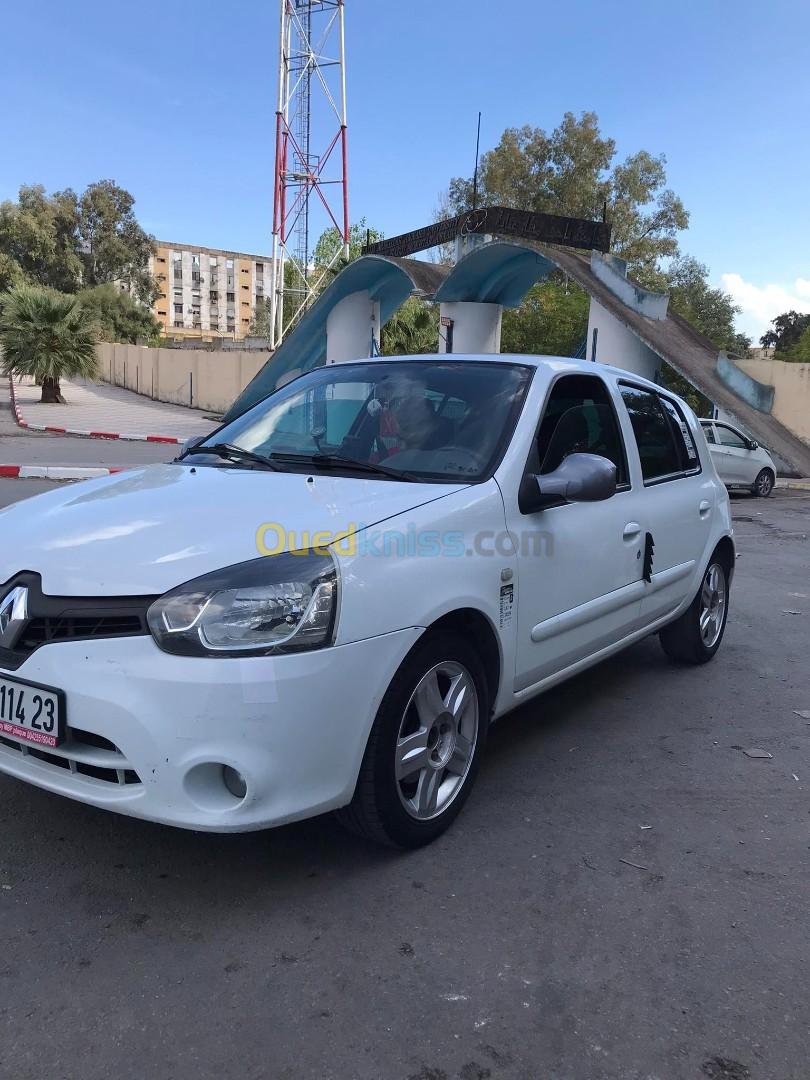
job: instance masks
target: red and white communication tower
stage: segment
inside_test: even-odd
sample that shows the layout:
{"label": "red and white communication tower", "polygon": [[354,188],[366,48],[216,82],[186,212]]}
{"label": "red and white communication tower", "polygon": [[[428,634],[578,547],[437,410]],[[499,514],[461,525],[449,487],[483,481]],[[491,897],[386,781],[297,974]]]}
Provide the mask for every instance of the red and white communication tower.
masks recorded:
{"label": "red and white communication tower", "polygon": [[[344,0],[281,0],[274,198],[272,286],[271,305],[272,316],[271,347],[277,348],[289,328],[310,304],[331,267],[344,255],[348,256],[349,232],[348,207]],[[313,248],[323,230],[335,229],[335,242],[326,259],[314,267]]]}

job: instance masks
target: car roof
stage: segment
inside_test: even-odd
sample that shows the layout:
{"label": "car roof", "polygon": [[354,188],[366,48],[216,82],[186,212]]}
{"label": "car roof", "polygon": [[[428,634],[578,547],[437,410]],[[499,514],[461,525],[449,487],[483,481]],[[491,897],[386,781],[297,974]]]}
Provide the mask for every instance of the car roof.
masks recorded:
{"label": "car roof", "polygon": [[490,363],[498,363],[519,364],[554,373],[571,373],[592,374],[597,367],[600,373],[607,373],[618,379],[633,382],[657,392],[662,392],[677,398],[677,394],[633,372],[601,363],[574,358],[548,355],[522,354],[477,354],[454,353],[450,354],[423,354],[392,356],[383,356],[340,362],[353,364],[366,363],[416,361],[420,362],[433,361],[474,361]]}

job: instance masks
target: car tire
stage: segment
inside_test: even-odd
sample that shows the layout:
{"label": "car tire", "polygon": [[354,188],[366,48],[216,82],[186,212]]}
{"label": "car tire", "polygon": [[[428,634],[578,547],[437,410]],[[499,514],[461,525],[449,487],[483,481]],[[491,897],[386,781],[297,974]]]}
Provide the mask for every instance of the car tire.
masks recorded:
{"label": "car tire", "polygon": [[771,469],[767,468],[763,468],[757,476],[752,487],[752,493],[756,496],[765,498],[770,496],[773,490],[775,483],[775,478]]}
{"label": "car tire", "polygon": [[730,587],[729,570],[724,561],[715,552],[701,580],[701,585],[689,608],[675,621],[660,631],[659,638],[664,651],[670,659],[678,663],[696,665],[711,661],[719,648],[726,628]]}
{"label": "car tire", "polygon": [[368,741],[352,802],[337,813],[338,820],[350,830],[371,841],[406,849],[417,848],[431,842],[447,829],[460,812],[474,784],[487,733],[490,709],[487,681],[480,656],[467,640],[451,632],[428,633],[412,650],[395,675],[381,703]]}

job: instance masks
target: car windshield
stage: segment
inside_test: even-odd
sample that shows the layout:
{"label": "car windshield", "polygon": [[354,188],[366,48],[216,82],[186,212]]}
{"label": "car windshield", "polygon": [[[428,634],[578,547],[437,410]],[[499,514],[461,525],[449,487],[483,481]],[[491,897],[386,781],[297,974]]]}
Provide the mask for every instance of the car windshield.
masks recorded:
{"label": "car windshield", "polygon": [[[533,368],[507,362],[428,359],[335,364],[315,370],[280,389],[190,451],[194,455],[205,454],[205,446],[239,448],[272,461],[277,467],[313,471],[370,474],[405,480],[478,482],[493,474],[516,424]],[[229,464],[227,455],[221,454],[218,464]],[[230,465],[238,465],[236,453]]]}

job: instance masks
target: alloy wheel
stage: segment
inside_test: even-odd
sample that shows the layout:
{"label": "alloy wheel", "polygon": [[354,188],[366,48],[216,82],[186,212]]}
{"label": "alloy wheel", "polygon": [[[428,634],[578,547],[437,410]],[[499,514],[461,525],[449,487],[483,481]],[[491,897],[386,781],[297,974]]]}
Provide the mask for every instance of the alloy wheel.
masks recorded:
{"label": "alloy wheel", "polygon": [[701,594],[699,624],[700,635],[704,645],[707,649],[711,649],[718,641],[723,629],[727,600],[727,591],[725,574],[721,566],[714,562],[708,569],[704,578]]}
{"label": "alloy wheel", "polygon": [[422,676],[408,702],[401,721],[395,751],[395,775],[400,801],[410,816],[423,821],[432,819],[444,812],[462,788],[475,754],[479,731],[478,696],[474,680],[467,669],[455,661],[445,661],[435,665]]}

